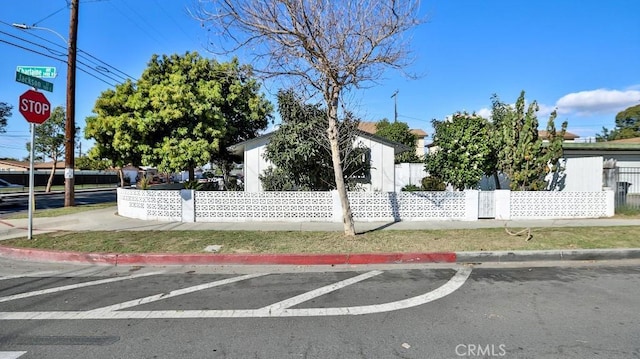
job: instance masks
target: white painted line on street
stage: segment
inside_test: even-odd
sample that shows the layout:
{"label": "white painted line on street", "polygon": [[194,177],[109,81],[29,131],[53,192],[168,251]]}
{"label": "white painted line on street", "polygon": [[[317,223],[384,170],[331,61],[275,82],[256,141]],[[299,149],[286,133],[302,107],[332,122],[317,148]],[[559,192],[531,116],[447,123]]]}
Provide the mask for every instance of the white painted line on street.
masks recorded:
{"label": "white painted line on street", "polygon": [[327,316],[350,315],[357,315],[379,313],[405,309],[417,306],[431,302],[446,296],[458,289],[465,283],[472,271],[470,267],[461,267],[457,272],[449,281],[440,287],[430,292],[414,297],[389,303],[361,306],[330,308],[285,309],[280,315],[281,317],[294,316]]}
{"label": "white painted line on street", "polygon": [[90,311],[34,312],[0,312],[0,320],[45,320],[102,319],[176,319],[199,318],[239,318],[282,317],[328,316],[360,315],[387,312],[419,306],[444,297],[458,289],[466,282],[472,271],[470,267],[460,267],[452,278],[442,286],[430,292],[414,297],[388,303],[362,306],[327,308],[282,309],[282,311],[270,312],[264,309],[222,310],[173,310],[151,311],[112,311],[96,310]]}
{"label": "white painted line on street", "polygon": [[13,275],[5,276],[0,277],[0,281],[5,280],[21,278],[29,278],[36,277],[51,276],[59,272],[51,271],[44,271],[40,272],[36,272]]}
{"label": "white painted line on street", "polygon": [[195,292],[215,287],[237,282],[266,275],[269,273],[255,273],[221,280],[172,291],[168,293],[162,293],[117,304],[95,309],[85,312],[90,317],[102,313],[115,311],[123,309],[153,302],[177,296]]}
{"label": "white painted line on street", "polygon": [[0,297],[0,303],[18,299],[21,299],[41,295],[55,293],[79,288],[97,285],[119,281],[154,275],[160,274],[164,272],[151,272],[147,273],[110,278],[64,286],[29,292],[21,293],[4,297]]}
{"label": "white painted line on street", "polygon": [[313,290],[280,302],[275,303],[260,309],[274,315],[281,312],[285,309],[299,304],[320,296],[337,290],[352,284],[365,280],[383,273],[383,271],[375,270],[360,275]]}
{"label": "white painted line on street", "polygon": [[23,355],[27,353],[26,351],[14,351],[8,352],[4,351],[0,351],[0,359],[16,359]]}

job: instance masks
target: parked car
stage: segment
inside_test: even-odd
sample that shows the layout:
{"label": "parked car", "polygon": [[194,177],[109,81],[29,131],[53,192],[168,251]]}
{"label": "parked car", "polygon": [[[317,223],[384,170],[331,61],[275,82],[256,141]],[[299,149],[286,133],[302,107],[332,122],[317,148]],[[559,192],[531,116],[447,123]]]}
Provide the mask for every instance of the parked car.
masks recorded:
{"label": "parked car", "polygon": [[16,184],[13,184],[2,179],[0,179],[0,190],[5,189],[20,189],[24,188],[24,186]]}
{"label": "parked car", "polygon": [[[24,189],[24,186],[16,184],[11,183],[2,179],[0,179],[0,193],[8,192],[13,191],[20,191]],[[0,202],[4,201],[3,200],[1,196],[0,197]]]}

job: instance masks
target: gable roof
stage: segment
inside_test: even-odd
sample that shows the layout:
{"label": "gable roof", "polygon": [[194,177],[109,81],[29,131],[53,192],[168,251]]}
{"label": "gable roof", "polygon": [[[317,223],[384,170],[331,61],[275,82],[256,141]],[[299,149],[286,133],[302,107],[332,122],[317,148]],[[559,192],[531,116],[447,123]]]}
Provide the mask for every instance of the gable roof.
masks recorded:
{"label": "gable roof", "polygon": [[[563,138],[565,140],[576,140],[574,139],[581,137],[577,135],[569,132],[565,132],[565,134]],[[547,140],[549,136],[548,133],[548,131],[544,130],[539,130],[538,133],[538,137],[543,140]]]}
{"label": "gable roof", "polygon": [[[372,140],[376,142],[381,143],[390,147],[394,148],[394,153],[397,154],[412,150],[409,147],[397,142],[391,141],[386,139],[358,129],[357,132],[358,136]],[[260,141],[267,139],[273,135],[276,131],[271,131],[273,132],[266,133],[254,138],[235,144],[231,146],[227,147],[228,151],[240,157],[244,152],[247,145]]]}

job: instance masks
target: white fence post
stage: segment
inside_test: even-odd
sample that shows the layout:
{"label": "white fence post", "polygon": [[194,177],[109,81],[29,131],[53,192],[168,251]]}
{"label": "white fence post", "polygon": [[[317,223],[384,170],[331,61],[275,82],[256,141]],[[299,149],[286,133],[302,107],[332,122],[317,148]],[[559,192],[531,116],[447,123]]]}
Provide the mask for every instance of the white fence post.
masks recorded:
{"label": "white fence post", "polygon": [[495,202],[495,219],[502,220],[511,220],[511,208],[510,204],[511,190],[495,190],[494,192],[495,198],[494,196]]}
{"label": "white fence post", "polygon": [[479,217],[479,190],[465,190],[465,200],[466,204],[465,213],[465,217],[463,220],[473,221],[477,221]]}
{"label": "white fence post", "polygon": [[606,194],[606,216],[609,217],[613,217],[615,214],[615,191],[611,189],[607,189],[609,190],[605,190]]}
{"label": "white fence post", "polygon": [[180,194],[182,201],[182,222],[195,222],[195,190],[191,189],[181,189]]}
{"label": "white fence post", "polygon": [[333,202],[332,222],[342,222],[342,207],[339,195],[337,190],[332,190],[331,193],[332,198]]}

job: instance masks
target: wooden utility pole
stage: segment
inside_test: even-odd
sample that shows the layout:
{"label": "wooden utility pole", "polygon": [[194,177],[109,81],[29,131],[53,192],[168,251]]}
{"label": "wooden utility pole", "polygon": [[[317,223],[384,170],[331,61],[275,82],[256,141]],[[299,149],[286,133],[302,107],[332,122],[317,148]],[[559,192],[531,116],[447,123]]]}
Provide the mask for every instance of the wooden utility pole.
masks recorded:
{"label": "wooden utility pole", "polygon": [[69,29],[67,69],[66,110],[67,117],[65,123],[65,207],[75,206],[74,179],[75,155],[75,98],[76,76],[76,62],[79,0],[71,0],[71,5],[70,24]]}

